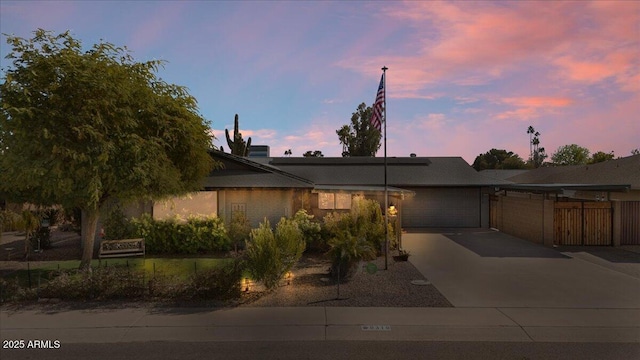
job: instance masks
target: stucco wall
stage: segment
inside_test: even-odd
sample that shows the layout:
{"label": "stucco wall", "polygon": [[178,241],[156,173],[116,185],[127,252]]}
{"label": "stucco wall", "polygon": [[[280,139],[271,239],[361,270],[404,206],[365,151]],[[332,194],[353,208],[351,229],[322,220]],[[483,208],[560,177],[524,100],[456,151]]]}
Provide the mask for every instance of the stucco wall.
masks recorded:
{"label": "stucco wall", "polygon": [[293,190],[284,190],[276,189],[272,190],[250,189],[241,189],[237,190],[229,190],[219,191],[225,195],[220,194],[220,216],[224,218],[228,222],[234,209],[243,209],[253,228],[258,227],[259,223],[263,221],[265,217],[269,220],[272,226],[275,226],[281,217],[288,217],[293,215],[293,209],[294,195]]}
{"label": "stucco wall", "polygon": [[541,196],[531,195],[522,195],[517,194],[510,196],[500,196],[498,205],[499,211],[499,220],[498,218],[499,230],[504,232],[540,244],[544,243],[544,203]]}

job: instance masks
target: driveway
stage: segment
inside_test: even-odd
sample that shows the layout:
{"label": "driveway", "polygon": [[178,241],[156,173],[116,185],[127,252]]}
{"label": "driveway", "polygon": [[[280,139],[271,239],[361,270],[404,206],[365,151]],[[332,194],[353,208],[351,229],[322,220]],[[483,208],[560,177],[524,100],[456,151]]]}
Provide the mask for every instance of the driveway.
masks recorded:
{"label": "driveway", "polygon": [[[627,309],[640,309],[640,278],[633,276],[634,271],[621,272],[612,267],[607,267],[605,262],[600,263],[589,261],[514,237],[503,233],[485,229],[454,229],[438,233],[415,233],[403,234],[403,247],[412,253],[409,259],[418,270],[433,283],[455,307],[506,307],[551,308]],[[625,265],[637,269],[640,264],[635,257]]]}

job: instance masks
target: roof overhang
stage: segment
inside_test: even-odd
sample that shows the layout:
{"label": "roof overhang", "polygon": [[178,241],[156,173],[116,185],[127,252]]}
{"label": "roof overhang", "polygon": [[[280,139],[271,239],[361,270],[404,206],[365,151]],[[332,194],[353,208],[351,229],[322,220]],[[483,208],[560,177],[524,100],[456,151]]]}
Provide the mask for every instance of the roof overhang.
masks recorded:
{"label": "roof overhang", "polygon": [[[384,186],[378,186],[364,185],[360,186],[356,185],[316,185],[312,191],[314,193],[352,193],[375,194],[382,194],[386,191]],[[386,190],[389,194],[393,195],[404,196],[411,196],[415,195],[415,192],[410,190],[395,187],[387,186]]]}
{"label": "roof overhang", "polygon": [[612,185],[590,184],[507,184],[505,185],[500,185],[495,187],[496,191],[503,190],[523,191],[539,193],[556,193],[560,194],[566,191],[590,191],[623,192],[629,192],[632,185],[610,184]]}

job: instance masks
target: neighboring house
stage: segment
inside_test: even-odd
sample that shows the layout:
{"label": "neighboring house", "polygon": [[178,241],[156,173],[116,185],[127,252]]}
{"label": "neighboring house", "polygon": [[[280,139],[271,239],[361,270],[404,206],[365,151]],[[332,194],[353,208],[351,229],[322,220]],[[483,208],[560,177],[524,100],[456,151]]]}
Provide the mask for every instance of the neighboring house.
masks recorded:
{"label": "neighboring house", "polygon": [[491,202],[491,226],[510,234],[546,245],[615,245],[640,244],[640,155],[627,157],[589,165],[545,167],[532,170],[506,179],[513,184],[497,186],[497,191]]}

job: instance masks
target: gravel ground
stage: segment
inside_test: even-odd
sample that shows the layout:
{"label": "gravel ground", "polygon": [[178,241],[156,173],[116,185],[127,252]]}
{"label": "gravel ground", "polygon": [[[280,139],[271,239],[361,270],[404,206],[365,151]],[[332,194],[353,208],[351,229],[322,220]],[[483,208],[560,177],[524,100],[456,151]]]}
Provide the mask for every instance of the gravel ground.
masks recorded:
{"label": "gravel ground", "polygon": [[411,280],[420,280],[429,281],[409,262],[395,262],[389,256],[388,269],[384,271],[384,256],[370,262],[376,265],[378,270],[372,274],[364,270],[367,263],[361,263],[359,270],[350,281],[340,284],[339,294],[336,282],[327,281],[330,263],[318,257],[306,257],[294,268],[292,280],[289,285],[284,283],[273,291],[253,294],[249,293],[248,297],[254,296],[256,300],[248,299],[246,303],[240,306],[271,307],[323,306],[364,307],[448,307],[452,306],[444,296],[432,285],[413,285]]}

